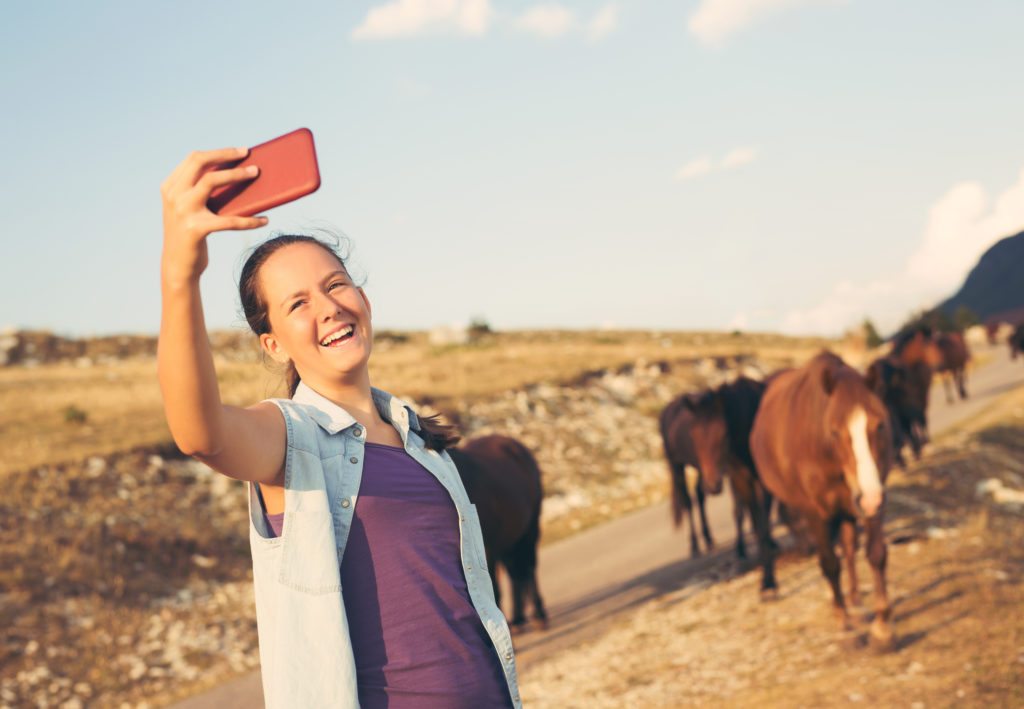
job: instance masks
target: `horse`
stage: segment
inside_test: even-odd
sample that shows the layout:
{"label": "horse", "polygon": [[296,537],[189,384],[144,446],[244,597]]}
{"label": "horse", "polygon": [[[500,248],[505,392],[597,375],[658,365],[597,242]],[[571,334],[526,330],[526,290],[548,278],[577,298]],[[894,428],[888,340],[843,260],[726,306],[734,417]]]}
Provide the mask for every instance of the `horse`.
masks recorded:
{"label": "horse", "polygon": [[489,573],[496,601],[500,605],[500,591],[497,579],[497,568],[499,564],[505,567],[511,582],[513,598],[513,613],[510,625],[515,633],[525,629],[527,622],[525,607],[528,594],[532,603],[534,618],[542,629],[548,626],[547,614],[537,583],[537,548],[540,536],[540,522],[543,493],[541,471],[532,453],[520,442],[512,438],[499,435],[489,435],[472,439],[448,451],[457,468],[471,503],[476,507],[483,537]]}
{"label": "horse", "polygon": [[1019,354],[1024,353],[1024,322],[1016,327],[1009,340],[1011,352],[1011,358],[1016,359]]}
{"label": "horse", "polygon": [[758,555],[763,567],[766,562],[763,555],[775,552],[776,545],[771,536],[770,517],[772,499],[759,480],[749,447],[749,434],[765,387],[765,383],[741,376],[735,381],[684,399],[686,410],[691,414],[689,431],[697,459],[702,482],[711,494],[721,492],[723,475],[728,477],[733,496],[736,531],[736,556],[742,560],[747,558],[743,526],[745,512],[749,511],[753,527],[758,540]]}
{"label": "horse", "polygon": [[931,328],[926,326],[921,326],[900,334],[895,339],[888,358],[906,368],[906,378],[915,398],[913,415],[911,419],[909,432],[919,448],[930,442],[927,415],[930,398],[930,391],[934,373],[943,363],[943,355],[936,343]]}
{"label": "horse", "polygon": [[[684,512],[689,521],[691,557],[698,557],[700,553],[693,513],[693,503],[687,480],[687,467],[699,469],[699,461],[690,432],[695,418],[691,406],[698,395],[690,393],[676,398],[660,411],[659,426],[665,454],[669,465],[673,519],[676,529],[681,525]],[[698,478],[695,488],[703,535],[708,551],[713,548],[714,544],[706,516],[704,483]],[[722,490],[719,480],[717,490],[710,491],[715,495]]]}
{"label": "horse", "polygon": [[920,459],[924,443],[917,422],[923,420],[927,403],[927,392],[924,388],[921,381],[910,376],[908,367],[891,357],[880,357],[873,361],[866,372],[866,384],[883,402],[889,411],[893,454],[895,462],[901,469],[906,469],[906,462],[903,456],[903,448],[909,443],[916,461]]}
{"label": "horse", "polygon": [[881,648],[891,648],[894,640],[886,583],[887,549],[883,531],[884,485],[891,461],[891,437],[887,407],[869,388],[864,378],[835,354],[823,351],[802,367],[782,373],[769,383],[756,416],[750,440],[751,452],[764,486],[780,500],[801,513],[815,539],[821,569],[831,588],[835,615],[844,629],[852,627],[840,583],[840,563],[834,546],[841,540],[849,576],[849,598],[855,606],[860,602],[854,560],[858,544],[857,522],[862,522],[867,529],[867,554],[874,578],[875,617],[870,628],[870,639]]}
{"label": "horse", "polygon": [[953,403],[955,399],[952,389],[954,384],[961,400],[968,398],[966,387],[966,365],[970,358],[970,353],[963,334],[959,332],[942,332],[935,338],[935,342],[942,356],[937,372],[944,374],[943,381],[948,403]]}

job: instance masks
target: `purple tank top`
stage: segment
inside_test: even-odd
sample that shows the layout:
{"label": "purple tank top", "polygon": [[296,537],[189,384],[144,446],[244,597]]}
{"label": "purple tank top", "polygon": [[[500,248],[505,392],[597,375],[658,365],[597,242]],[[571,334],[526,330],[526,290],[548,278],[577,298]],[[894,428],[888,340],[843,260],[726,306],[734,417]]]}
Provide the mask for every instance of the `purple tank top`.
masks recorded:
{"label": "purple tank top", "polygon": [[[361,485],[340,570],[344,601],[356,663],[360,704],[365,709],[511,707],[509,692],[497,654],[470,599],[461,564],[458,516],[453,501],[439,481],[401,448],[367,443]],[[267,515],[275,534],[280,534],[283,515]]]}

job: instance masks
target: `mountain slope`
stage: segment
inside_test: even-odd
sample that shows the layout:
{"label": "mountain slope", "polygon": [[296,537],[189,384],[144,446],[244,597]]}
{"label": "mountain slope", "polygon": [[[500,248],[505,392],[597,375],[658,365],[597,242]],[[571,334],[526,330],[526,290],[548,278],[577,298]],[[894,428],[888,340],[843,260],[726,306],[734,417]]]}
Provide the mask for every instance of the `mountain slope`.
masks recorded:
{"label": "mountain slope", "polygon": [[958,292],[937,307],[951,316],[960,308],[966,306],[984,321],[994,316],[1024,309],[1024,231],[1015,235],[1002,239],[985,252],[971,271]]}

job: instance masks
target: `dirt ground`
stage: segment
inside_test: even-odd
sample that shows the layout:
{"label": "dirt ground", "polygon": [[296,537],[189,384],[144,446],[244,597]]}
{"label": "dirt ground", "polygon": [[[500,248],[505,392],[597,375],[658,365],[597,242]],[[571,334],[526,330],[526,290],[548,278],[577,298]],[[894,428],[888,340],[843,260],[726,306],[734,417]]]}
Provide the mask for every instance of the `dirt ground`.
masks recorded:
{"label": "dirt ground", "polygon": [[866,644],[867,621],[871,614],[871,575],[865,559],[859,559],[859,580],[866,608],[857,610],[861,625],[854,633],[840,633],[831,613],[829,592],[815,560],[789,552],[779,563],[780,599],[766,604],[758,598],[759,572],[738,573],[731,559],[642,606],[587,643],[524,668],[520,684],[525,704],[532,707],[615,707],[740,706],[1024,707],[1024,393],[1016,393],[970,424],[940,439],[926,461],[889,477],[886,533],[889,541],[889,591],[897,636],[895,651],[878,653]]}

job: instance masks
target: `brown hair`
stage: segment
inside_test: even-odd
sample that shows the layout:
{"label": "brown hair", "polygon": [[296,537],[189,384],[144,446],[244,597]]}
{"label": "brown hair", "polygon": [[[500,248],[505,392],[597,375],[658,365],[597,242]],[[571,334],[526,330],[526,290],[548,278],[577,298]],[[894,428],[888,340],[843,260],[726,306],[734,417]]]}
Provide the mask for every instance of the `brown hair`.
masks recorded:
{"label": "brown hair", "polygon": [[[301,234],[283,234],[271,238],[254,248],[246,260],[239,277],[239,295],[244,315],[251,330],[258,336],[271,332],[269,312],[259,285],[259,273],[270,256],[282,248],[297,243],[309,243],[320,247],[337,259],[342,268],[347,270],[345,259],[339,251],[339,238],[330,237],[336,242],[332,245],[312,236]],[[441,422],[439,413],[432,416],[418,416],[421,434],[427,447],[439,451],[455,446],[460,439],[455,427]],[[294,364],[289,360],[285,374],[289,396],[294,396],[301,378]]]}

